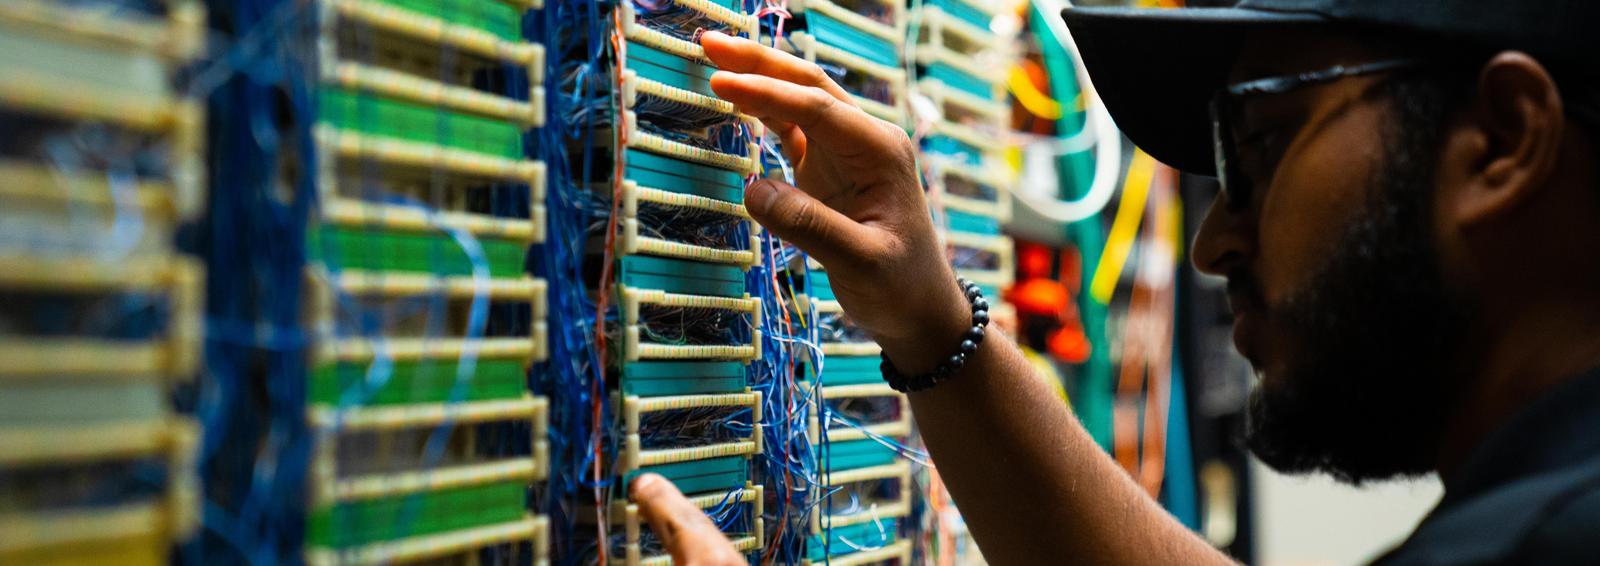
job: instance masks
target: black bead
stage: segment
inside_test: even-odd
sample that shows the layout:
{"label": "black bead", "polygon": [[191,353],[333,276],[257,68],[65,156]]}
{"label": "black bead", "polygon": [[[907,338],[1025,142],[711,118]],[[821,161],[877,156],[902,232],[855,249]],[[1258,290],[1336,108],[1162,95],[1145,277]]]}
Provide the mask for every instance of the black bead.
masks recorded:
{"label": "black bead", "polygon": [[991,321],[987,310],[978,310],[973,312],[972,321],[975,326],[982,326],[986,325]]}
{"label": "black bead", "polygon": [[973,301],[981,297],[981,290],[975,286],[969,286],[965,288],[965,296],[968,301]]}
{"label": "black bead", "polygon": [[960,344],[961,353],[968,354],[974,353],[978,345],[973,341],[965,338]]}
{"label": "black bead", "polygon": [[989,305],[986,299],[982,297],[978,297],[972,301],[971,305],[974,312],[982,310],[988,310]]}
{"label": "black bead", "polygon": [[961,354],[957,354],[950,357],[946,362],[952,369],[952,373],[961,369],[964,365],[965,357]]}
{"label": "black bead", "polygon": [[978,326],[974,326],[967,331],[966,339],[980,345],[984,340],[985,334],[984,328]]}

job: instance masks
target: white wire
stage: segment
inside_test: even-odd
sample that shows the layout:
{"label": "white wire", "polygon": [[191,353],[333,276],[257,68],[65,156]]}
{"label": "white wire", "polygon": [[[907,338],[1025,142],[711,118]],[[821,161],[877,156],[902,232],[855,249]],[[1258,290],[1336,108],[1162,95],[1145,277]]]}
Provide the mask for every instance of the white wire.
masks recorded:
{"label": "white wire", "polygon": [[1110,200],[1119,181],[1122,162],[1122,139],[1108,112],[1094,90],[1080,53],[1064,21],[1058,14],[1071,3],[1064,0],[1035,0],[1045,15],[1044,20],[1053,37],[1067,49],[1074,63],[1078,81],[1086,103],[1086,119],[1084,131],[1076,136],[1093,135],[1095,142],[1095,164],[1093,180],[1089,189],[1080,199],[1067,201],[1022,191],[1015,191],[1018,202],[1049,220],[1063,224],[1077,222],[1099,214]]}

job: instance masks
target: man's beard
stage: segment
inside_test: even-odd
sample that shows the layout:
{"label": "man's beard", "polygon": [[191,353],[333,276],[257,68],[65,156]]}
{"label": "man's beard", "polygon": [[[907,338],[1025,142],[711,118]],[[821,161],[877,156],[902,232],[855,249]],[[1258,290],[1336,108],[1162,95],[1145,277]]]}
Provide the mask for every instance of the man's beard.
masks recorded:
{"label": "man's beard", "polygon": [[[1269,309],[1268,316],[1290,341],[1283,374],[1259,385],[1250,397],[1245,442],[1252,452],[1271,468],[1286,473],[1325,472],[1349,484],[1423,474],[1433,469],[1444,423],[1465,384],[1454,381],[1446,354],[1458,342],[1465,309],[1445,285],[1433,240],[1431,207],[1437,144],[1426,134],[1405,131],[1402,125],[1385,140],[1387,157],[1372,182],[1366,207],[1339,237],[1329,259],[1309,280],[1309,287]],[[1229,277],[1237,296],[1260,298],[1254,279],[1243,273]]]}

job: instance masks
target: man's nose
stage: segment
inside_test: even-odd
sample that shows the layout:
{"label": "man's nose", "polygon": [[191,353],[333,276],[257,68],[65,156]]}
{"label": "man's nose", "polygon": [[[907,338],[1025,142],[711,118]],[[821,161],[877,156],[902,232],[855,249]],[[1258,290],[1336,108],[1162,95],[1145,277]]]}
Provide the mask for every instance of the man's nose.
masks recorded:
{"label": "man's nose", "polygon": [[1191,260],[1196,269],[1203,273],[1219,276],[1224,276],[1234,269],[1244,265],[1255,254],[1256,228],[1249,209],[1232,210],[1225,203],[1225,198],[1219,194],[1213,201],[1198,230],[1191,249]]}

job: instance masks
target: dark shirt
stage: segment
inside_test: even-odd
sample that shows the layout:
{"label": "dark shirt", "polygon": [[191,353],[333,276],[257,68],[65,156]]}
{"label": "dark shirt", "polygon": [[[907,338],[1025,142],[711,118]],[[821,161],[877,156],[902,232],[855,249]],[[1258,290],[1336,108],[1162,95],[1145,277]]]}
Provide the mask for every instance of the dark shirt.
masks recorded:
{"label": "dark shirt", "polygon": [[1529,406],[1488,437],[1445,486],[1445,496],[1408,539],[1374,563],[1378,566],[1512,564],[1555,565],[1600,564],[1600,368],[1562,384]]}

